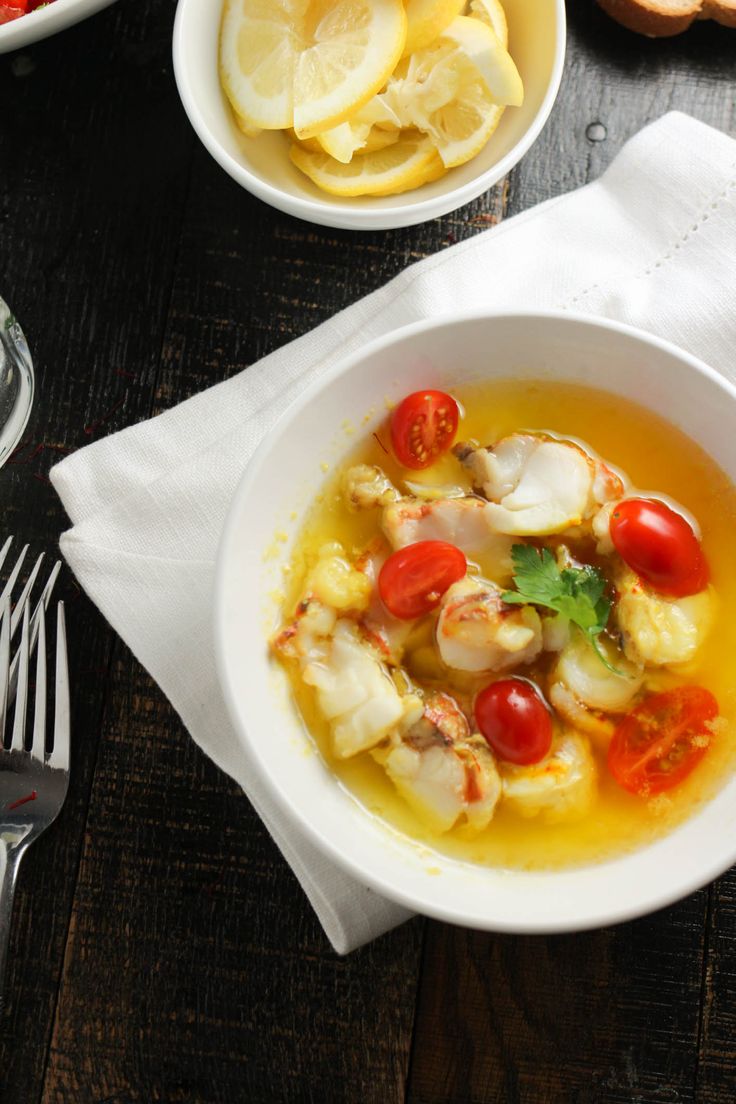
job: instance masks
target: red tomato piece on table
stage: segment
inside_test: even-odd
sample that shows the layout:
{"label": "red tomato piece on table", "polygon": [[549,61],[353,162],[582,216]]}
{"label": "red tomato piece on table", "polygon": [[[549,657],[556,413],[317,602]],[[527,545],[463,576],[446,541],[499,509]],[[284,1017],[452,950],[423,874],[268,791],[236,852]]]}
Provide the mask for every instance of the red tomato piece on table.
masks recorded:
{"label": "red tomato piece on table", "polygon": [[464,577],[467,570],[467,561],[462,551],[455,546],[446,542],[429,540],[417,542],[391,553],[378,574],[378,590],[383,603],[393,616],[407,620],[416,618],[429,612],[438,605],[443,595],[453,583]]}
{"label": "red tomato piece on table", "polygon": [[393,449],[399,462],[406,467],[418,470],[429,466],[450,447],[456,435],[459,418],[459,410],[456,401],[449,395],[439,390],[425,390],[412,393],[402,400],[392,413],[390,426]]}
{"label": "red tomato piece on table", "polygon": [[659,592],[677,597],[691,595],[703,589],[709,582],[709,570],[700,542],[686,519],[662,501],[642,498],[629,498],[618,503],[612,511],[609,529],[614,546],[623,559],[646,583]]}
{"label": "red tomato piece on table", "polygon": [[705,755],[712,735],[709,726],[718,716],[719,711],[717,701],[711,692],[701,687],[684,686],[650,696],[628,714],[616,729],[608,750],[608,767],[616,782],[629,792],[642,796],[650,796],[673,788],[685,779]]}
{"label": "red tomato piece on table", "polygon": [[475,717],[478,727],[493,751],[503,759],[519,765],[527,765],[541,761],[550,750],[552,739],[552,725],[550,711],[541,693],[533,683],[521,678],[509,678],[494,682],[480,692],[475,703]]}

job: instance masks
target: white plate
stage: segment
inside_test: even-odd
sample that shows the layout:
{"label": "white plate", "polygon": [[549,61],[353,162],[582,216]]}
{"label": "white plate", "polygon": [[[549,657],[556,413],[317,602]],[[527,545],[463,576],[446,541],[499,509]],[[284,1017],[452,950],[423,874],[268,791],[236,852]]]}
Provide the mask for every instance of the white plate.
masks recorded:
{"label": "white plate", "polygon": [[59,32],[110,5],[115,0],[54,0],[49,6],[27,14],[11,22],[0,26],[0,54],[27,46]]}
{"label": "white plate", "polygon": [[[663,415],[701,444],[732,480],[736,481],[736,389],[713,370],[668,343],[622,325],[565,314],[469,315],[411,326],[367,346],[361,353],[333,367],[295,401],[259,448],[235,496],[222,541],[217,568],[215,607],[215,637],[221,683],[237,732],[279,803],[324,852],[375,891],[422,913],[475,928],[521,932],[556,932],[604,925],[655,910],[706,884],[736,861],[736,778],[732,777],[706,806],[665,838],[624,857],[576,869],[551,872],[512,871],[474,866],[420,848],[371,816],[338,784],[305,734],[290,697],[284,674],[269,656],[266,639],[279,614],[272,595],[289,554],[296,527],[290,516],[302,512],[326,479],[322,464],[336,465],[356,443],[343,429],[347,418],[367,434],[382,421],[387,396],[395,400],[420,386],[452,389],[458,382],[513,375],[576,381],[631,398]],[[290,535],[285,542],[274,538],[281,531]]]}
{"label": "white plate", "polygon": [[173,40],[174,67],[178,90],[191,124],[214,159],[243,187],[276,208],[316,224],[353,229],[386,229],[417,224],[452,211],[476,198],[508,173],[536,140],[550,113],[559,87],[564,61],[566,30],[564,0],[504,0],[509,26],[509,48],[525,84],[525,101],[523,107],[507,109],[487,146],[471,162],[450,171],[443,179],[398,196],[343,199],[322,192],[288,160],[288,140],[281,132],[264,132],[256,138],[246,138],[237,127],[219,81],[217,59],[221,0],[179,0]]}

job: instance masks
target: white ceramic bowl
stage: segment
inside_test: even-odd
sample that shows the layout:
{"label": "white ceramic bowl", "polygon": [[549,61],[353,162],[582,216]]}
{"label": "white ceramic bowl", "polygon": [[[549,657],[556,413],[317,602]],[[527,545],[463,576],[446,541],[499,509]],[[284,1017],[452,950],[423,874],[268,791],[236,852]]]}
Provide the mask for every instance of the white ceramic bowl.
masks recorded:
{"label": "white ceramic bowl", "polygon": [[538,136],[549,115],[559,87],[564,59],[566,29],[564,0],[504,0],[510,31],[510,49],[525,84],[525,102],[522,108],[507,109],[489,144],[475,159],[449,173],[439,181],[403,195],[379,198],[343,199],[324,194],[290,163],[286,136],[278,132],[262,133],[257,139],[247,138],[238,130],[218,78],[217,57],[221,0],[178,0],[173,47],[175,76],[183,105],[198,136],[215,160],[242,186],[276,208],[313,223],[349,229],[388,229],[415,224],[440,216],[471,201],[502,178],[520,160]]}
{"label": "white ceramic bowl", "polygon": [[27,14],[11,22],[0,26],[0,54],[21,48],[32,44],[56,33],[92,15],[115,1],[113,0],[55,0],[49,6]]}
{"label": "white ceramic bowl", "polygon": [[[269,657],[266,639],[279,614],[272,595],[296,530],[291,511],[301,513],[326,479],[321,464],[335,465],[356,443],[344,430],[346,418],[367,434],[382,420],[386,396],[396,399],[423,385],[451,389],[459,382],[498,377],[550,378],[581,382],[632,398],[658,412],[699,442],[736,482],[736,389],[711,369],[666,342],[621,325],[565,314],[461,316],[399,330],[329,370],[291,405],[258,450],[237,491],[222,540],[216,579],[215,628],[219,672],[227,704],[238,734],[275,798],[322,850],[367,886],[421,913],[475,928],[521,932],[556,932],[604,925],[655,910],[706,884],[736,861],[736,776],[694,816],[663,839],[625,857],[572,870],[549,872],[508,871],[470,865],[420,848],[371,816],[342,788],[314,749],[292,705],[284,672]],[[286,544],[274,538],[282,529],[290,535]],[[366,424],[361,420],[371,408],[376,412]]]}

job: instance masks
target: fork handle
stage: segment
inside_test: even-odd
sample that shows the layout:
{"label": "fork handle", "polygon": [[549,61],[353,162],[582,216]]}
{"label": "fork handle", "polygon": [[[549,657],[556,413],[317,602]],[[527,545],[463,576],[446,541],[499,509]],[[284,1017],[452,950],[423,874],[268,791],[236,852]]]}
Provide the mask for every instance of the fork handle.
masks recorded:
{"label": "fork handle", "polygon": [[0,1017],[4,1013],[6,1005],[4,994],[4,984],[15,886],[18,868],[22,854],[22,849],[16,846],[10,847],[5,840],[0,839]]}

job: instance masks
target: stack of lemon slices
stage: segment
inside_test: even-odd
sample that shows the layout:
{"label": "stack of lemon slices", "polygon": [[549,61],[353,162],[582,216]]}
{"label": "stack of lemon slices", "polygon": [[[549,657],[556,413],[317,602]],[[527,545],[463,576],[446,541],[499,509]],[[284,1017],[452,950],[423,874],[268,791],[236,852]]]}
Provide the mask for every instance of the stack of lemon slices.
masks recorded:
{"label": "stack of lemon slices", "polygon": [[324,191],[340,196],[391,195],[419,187],[474,157],[486,144],[497,125],[505,106],[519,106],[523,99],[523,83],[507,49],[508,34],[505,15],[499,0],[388,0],[225,0],[220,37],[220,78],[242,131],[253,137],[263,130],[284,129],[292,139],[290,155],[293,163]]}

